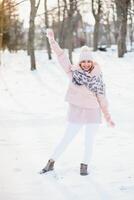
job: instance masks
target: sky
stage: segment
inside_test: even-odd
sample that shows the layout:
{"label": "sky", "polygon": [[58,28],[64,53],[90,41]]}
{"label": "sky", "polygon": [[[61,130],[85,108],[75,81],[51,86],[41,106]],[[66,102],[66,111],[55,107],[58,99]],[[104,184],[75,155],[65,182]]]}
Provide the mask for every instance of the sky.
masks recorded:
{"label": "sky", "polygon": [[[20,18],[23,19],[24,19],[24,26],[27,27],[28,27],[29,19],[30,8],[30,4],[29,2],[31,1],[27,0],[29,1],[24,2],[19,5],[18,6],[18,10],[20,14]],[[83,12],[84,17],[84,21],[91,22],[89,23],[94,24],[94,19],[91,13],[89,14],[85,14],[85,16]],[[38,14],[40,14],[44,12],[44,0],[41,0],[41,2],[38,10]],[[55,6],[57,2],[57,0],[53,0],[53,1],[48,0],[48,8]],[[19,2],[22,0],[17,0],[17,2]]]}
{"label": "sky", "polygon": [[[19,5],[18,6],[18,11],[20,15],[20,18],[23,19],[24,19],[24,25],[27,26],[28,26],[29,19],[30,7],[30,2],[29,0],[25,2],[24,2]],[[38,14],[40,14],[44,12],[44,0],[41,0],[41,2],[38,10]],[[58,0],[54,0],[52,1],[48,0],[48,7],[51,7],[55,5],[57,1]],[[19,2],[22,0],[17,0],[17,2]]]}

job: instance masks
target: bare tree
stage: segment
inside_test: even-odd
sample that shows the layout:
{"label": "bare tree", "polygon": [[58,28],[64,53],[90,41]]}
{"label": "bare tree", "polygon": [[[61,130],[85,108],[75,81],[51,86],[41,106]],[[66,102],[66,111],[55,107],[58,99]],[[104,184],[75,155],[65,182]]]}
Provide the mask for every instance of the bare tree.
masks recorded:
{"label": "bare tree", "polygon": [[[2,48],[3,39],[4,25],[4,12],[5,14],[4,8],[5,4],[5,0],[3,0],[0,4],[0,51]],[[1,63],[1,58],[0,60],[0,65]]]}
{"label": "bare tree", "polygon": [[106,27],[107,35],[106,33],[107,41],[107,47],[110,47],[111,45],[111,29],[109,19],[109,14],[110,14],[108,10],[107,14],[106,19],[107,24],[106,22]]}
{"label": "bare tree", "polygon": [[127,22],[128,8],[130,1],[131,0],[115,0],[117,12],[117,21],[119,29],[118,42],[118,57],[123,57],[127,49],[126,47],[126,43],[127,27]]}
{"label": "bare tree", "polygon": [[117,21],[116,17],[117,19],[116,15],[117,17],[116,11],[116,7],[115,2],[116,1],[112,0],[111,5],[112,13],[113,27],[112,33],[113,33],[115,41],[115,44],[117,44],[117,41],[119,33],[118,29],[119,29]]}
{"label": "bare tree", "polygon": [[134,0],[131,0],[130,3],[128,15],[129,19],[129,27],[128,25],[129,29],[129,34],[130,42],[131,52],[133,50],[133,46],[134,34],[134,17],[133,19],[134,11]]}
{"label": "bare tree", "polygon": [[65,1],[63,1],[64,5],[63,3],[63,9],[62,14],[60,11],[60,13],[62,20],[60,21],[59,32],[59,37],[57,38],[60,38],[59,43],[61,47],[64,47],[65,43],[64,38],[65,40],[64,27],[65,29],[65,25],[66,21],[65,23],[67,16],[67,2]]}
{"label": "bare tree", "polygon": [[[12,22],[15,22],[18,16],[16,13],[17,10],[15,6],[15,1],[13,0],[4,0],[0,1],[0,50],[2,50],[6,48],[7,48],[7,44],[9,40],[9,32],[12,27]],[[1,62],[1,58],[0,60]]]}
{"label": "bare tree", "polygon": [[69,8],[67,11],[68,15],[67,26],[68,24],[68,30],[67,35],[68,43],[69,57],[72,63],[72,58],[73,44],[73,26],[72,19],[74,12],[74,1],[73,0],[69,0],[69,5],[70,3]]}
{"label": "bare tree", "polygon": [[60,21],[61,15],[61,11],[60,2],[61,4],[60,0],[57,1],[58,5],[58,27],[59,25],[58,30],[58,38],[60,38],[60,31],[61,27],[60,29],[61,25],[61,19]]}
{"label": "bare tree", "polygon": [[6,32],[10,25],[11,16],[13,12],[12,13],[12,9],[11,11],[10,8],[11,4],[13,7],[13,1],[9,2],[9,0],[2,0],[0,3],[0,48],[4,47],[2,46],[3,42],[4,33]]}
{"label": "bare tree", "polygon": [[107,47],[110,47],[111,45],[111,27],[110,20],[111,8],[110,10],[112,2],[111,1],[109,2],[110,1],[105,1],[105,5],[106,9],[104,10],[103,8],[104,12],[103,10],[104,15],[103,13],[104,18],[103,16],[104,20],[105,18],[104,22],[104,25],[106,33],[106,37]]}
{"label": "bare tree", "polygon": [[96,51],[98,47],[99,33],[99,28],[101,16],[102,10],[101,11],[102,5],[102,0],[92,0],[92,12],[95,19],[94,31],[93,46],[93,50]]}
{"label": "bare tree", "polygon": [[[70,61],[72,62],[72,52],[74,47],[73,44],[73,34],[75,27],[74,20],[74,16],[77,10],[77,1],[75,0],[76,1],[72,0],[69,0],[67,3],[67,0],[63,0],[64,2],[64,17],[66,16],[65,14],[67,13],[67,18],[63,21],[66,21],[66,25],[67,27],[66,31],[67,43],[67,49],[68,47]],[[66,10],[66,13],[65,12]]]}
{"label": "bare tree", "polygon": [[[45,25],[46,29],[49,28],[49,24],[48,15],[47,0],[44,0],[44,4],[45,16]],[[48,53],[48,58],[51,59],[52,59],[51,53],[51,49],[48,41],[48,39],[46,36],[46,41]]]}
{"label": "bare tree", "polygon": [[31,8],[30,13],[29,30],[28,37],[28,55],[30,55],[31,66],[31,70],[35,70],[36,68],[35,54],[34,45],[35,29],[35,19],[37,12],[40,2],[40,0],[38,0],[37,5],[36,4],[36,0],[30,0],[30,4]]}
{"label": "bare tree", "polygon": [[7,47],[10,52],[15,51],[17,51],[21,49],[25,49],[26,44],[24,34],[25,34],[24,31],[23,22],[18,19],[17,18],[17,17],[13,19],[11,23],[12,26],[9,29],[9,30],[5,36],[6,44]]}

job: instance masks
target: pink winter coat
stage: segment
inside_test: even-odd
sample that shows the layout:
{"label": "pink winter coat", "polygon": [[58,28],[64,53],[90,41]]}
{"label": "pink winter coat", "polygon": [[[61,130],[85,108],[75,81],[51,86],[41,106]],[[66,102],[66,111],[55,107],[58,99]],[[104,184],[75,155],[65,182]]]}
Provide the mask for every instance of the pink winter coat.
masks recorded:
{"label": "pink winter coat", "polygon": [[[49,39],[49,42],[53,51],[54,51],[57,56],[59,62],[68,76],[70,80],[69,86],[65,97],[66,101],[70,103],[72,105],[76,106],[80,108],[87,109],[95,109],[100,108],[102,111],[107,122],[108,121],[112,119],[108,110],[108,103],[105,95],[100,95],[100,94],[96,96],[93,92],[89,91],[84,85],[80,87],[79,86],[72,83],[72,72],[75,67],[80,69],[81,70],[78,66],[73,66],[70,61],[68,57],[63,50],[63,49],[60,48],[57,42],[53,39]],[[96,63],[94,68],[90,74],[91,76],[94,75],[99,76],[101,72],[99,65],[98,66]]]}

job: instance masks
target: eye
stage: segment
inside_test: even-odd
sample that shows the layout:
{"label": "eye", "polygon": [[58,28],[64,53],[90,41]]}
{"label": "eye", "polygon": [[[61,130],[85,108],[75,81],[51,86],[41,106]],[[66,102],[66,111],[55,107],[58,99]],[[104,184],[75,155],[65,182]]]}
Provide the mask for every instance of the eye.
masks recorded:
{"label": "eye", "polygon": [[84,61],[81,61],[81,63],[85,63],[87,61],[82,60]]}
{"label": "eye", "polygon": [[86,62],[91,63],[93,62],[89,60]]}

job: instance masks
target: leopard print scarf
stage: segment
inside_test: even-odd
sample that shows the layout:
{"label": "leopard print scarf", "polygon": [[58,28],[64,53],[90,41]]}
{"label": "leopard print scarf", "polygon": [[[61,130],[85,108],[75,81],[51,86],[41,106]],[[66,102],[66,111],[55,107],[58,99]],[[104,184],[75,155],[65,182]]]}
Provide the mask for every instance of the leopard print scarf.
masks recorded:
{"label": "leopard print scarf", "polygon": [[74,72],[73,70],[73,75],[72,82],[77,85],[82,86],[80,85],[85,85],[88,89],[94,93],[96,94],[94,95],[102,94],[100,95],[105,95],[105,84],[103,83],[102,74],[101,72],[99,75],[100,76],[93,75],[95,76],[90,76],[89,73],[88,73],[83,70],[81,71],[83,72],[81,72],[77,70],[75,70]]}

